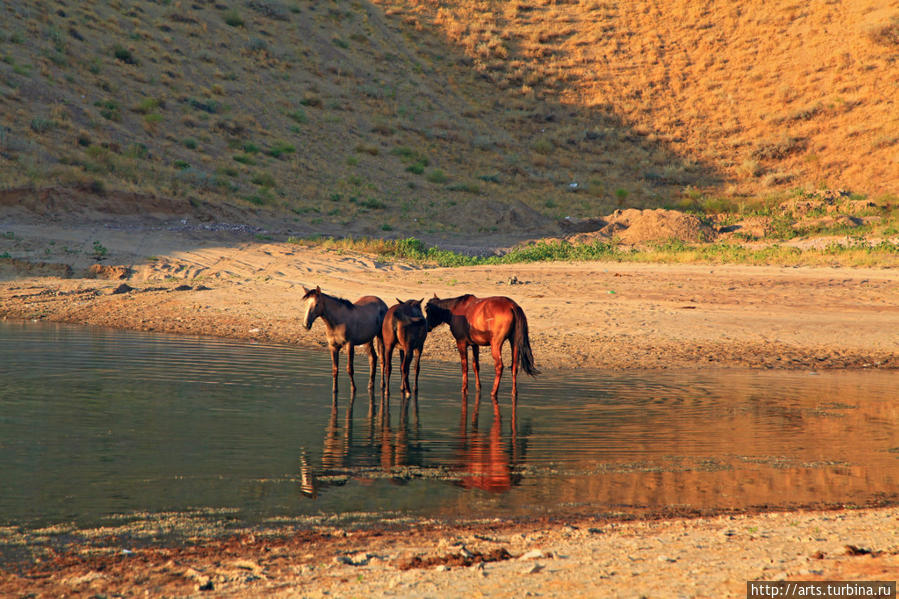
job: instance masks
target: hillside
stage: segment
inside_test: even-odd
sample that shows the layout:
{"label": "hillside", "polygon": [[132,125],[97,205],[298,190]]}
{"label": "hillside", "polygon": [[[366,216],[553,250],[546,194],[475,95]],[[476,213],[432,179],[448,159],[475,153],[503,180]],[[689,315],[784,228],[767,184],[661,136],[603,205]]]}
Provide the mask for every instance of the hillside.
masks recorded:
{"label": "hillside", "polygon": [[688,2],[497,2],[390,0],[343,2],[260,1],[192,2],[16,2],[0,7],[0,177],[2,188],[72,186],[95,192],[127,191],[140,212],[140,197],[158,196],[291,212],[294,221],[372,235],[552,230],[556,218],[603,215],[616,208],[665,206],[712,211],[778,203],[798,190],[845,189],[883,205],[896,203],[899,181],[899,2],[870,0],[815,3],[710,1],[701,6]]}

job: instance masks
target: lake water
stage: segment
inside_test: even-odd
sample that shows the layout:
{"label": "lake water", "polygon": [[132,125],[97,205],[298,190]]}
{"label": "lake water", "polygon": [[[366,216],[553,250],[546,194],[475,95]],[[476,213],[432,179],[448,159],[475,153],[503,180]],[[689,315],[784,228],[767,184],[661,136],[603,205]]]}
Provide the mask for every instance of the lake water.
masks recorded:
{"label": "lake water", "polygon": [[229,518],[252,522],[351,517],[362,514],[448,518],[514,516],[568,512],[599,513],[665,508],[706,509],[895,501],[899,492],[899,372],[801,373],[742,371],[622,373],[581,370],[548,372],[534,380],[523,375],[517,413],[512,417],[508,379],[500,391],[501,416],[497,418],[487,394],[476,413],[474,396],[462,403],[458,364],[428,363],[426,346],[418,404],[402,409],[396,377],[389,415],[369,408],[366,355],[356,355],[358,394],[350,412],[345,371],[341,368],[341,395],[333,406],[328,353],[287,346],[43,324],[0,324],[0,406],[0,524],[94,523],[114,514],[224,508]]}

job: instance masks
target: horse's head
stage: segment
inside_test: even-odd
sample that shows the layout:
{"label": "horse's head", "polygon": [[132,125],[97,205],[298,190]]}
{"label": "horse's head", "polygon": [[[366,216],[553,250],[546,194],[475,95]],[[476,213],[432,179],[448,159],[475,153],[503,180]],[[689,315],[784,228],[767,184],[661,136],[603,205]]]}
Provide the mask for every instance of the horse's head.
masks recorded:
{"label": "horse's head", "polygon": [[421,305],[424,300],[399,300],[397,297],[398,306],[393,317],[404,323],[420,322],[425,320],[425,316],[422,310]]}
{"label": "horse's head", "polygon": [[449,324],[452,317],[450,310],[441,306],[440,301],[435,294],[435,298],[429,299],[425,307],[428,331],[430,331],[441,324],[445,323]]}
{"label": "horse's head", "polygon": [[308,331],[317,317],[322,315],[323,311],[322,298],[321,299],[322,292],[318,285],[315,289],[308,289],[304,287],[305,292],[303,299],[305,302],[305,314],[303,324]]}

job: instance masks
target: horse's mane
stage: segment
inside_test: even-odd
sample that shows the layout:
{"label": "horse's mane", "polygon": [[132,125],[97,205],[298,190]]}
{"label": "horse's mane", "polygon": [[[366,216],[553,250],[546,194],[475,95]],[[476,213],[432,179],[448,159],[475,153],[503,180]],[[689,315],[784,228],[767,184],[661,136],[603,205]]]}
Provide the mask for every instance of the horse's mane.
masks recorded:
{"label": "horse's mane", "polygon": [[303,299],[305,299],[309,297],[317,292],[322,296],[340,304],[347,308],[351,309],[356,307],[353,303],[345,299],[340,297],[327,294],[319,290],[313,289],[309,290],[304,294]]}
{"label": "horse's mane", "polygon": [[322,293],[322,295],[342,305],[347,308],[353,309],[357,307],[353,303],[346,299],[340,297]]}
{"label": "horse's mane", "polygon": [[444,308],[448,306],[452,306],[470,298],[475,297],[471,294],[465,294],[460,296],[452,298],[447,298],[441,299],[437,298],[433,298],[428,301],[428,303],[433,303],[439,307]]}

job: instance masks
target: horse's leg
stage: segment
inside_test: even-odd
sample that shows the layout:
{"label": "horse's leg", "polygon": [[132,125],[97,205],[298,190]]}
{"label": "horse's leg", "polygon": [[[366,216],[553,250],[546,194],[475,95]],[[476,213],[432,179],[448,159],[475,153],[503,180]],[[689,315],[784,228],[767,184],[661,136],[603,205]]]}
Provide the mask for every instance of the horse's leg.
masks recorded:
{"label": "horse's leg", "polygon": [[392,356],[394,349],[394,344],[392,340],[386,343],[386,347],[382,356],[382,394],[389,398],[390,392],[390,378],[392,370]]}
{"label": "horse's leg", "polygon": [[419,384],[420,362],[421,358],[422,348],[418,347],[415,351],[415,369],[414,390],[414,394],[417,399],[418,396],[419,388]]}
{"label": "horse's leg", "polygon": [[368,388],[370,393],[373,393],[374,389],[377,370],[377,362],[374,339],[368,344],[369,360],[370,372]]}
{"label": "horse's leg", "polygon": [[335,401],[338,393],[338,375],[339,367],[338,369],[340,347],[331,346],[330,350],[332,362],[332,391]]}
{"label": "horse's leg", "polygon": [[467,394],[468,386],[468,366],[467,343],[463,340],[457,340],[457,346],[460,354],[462,374],[462,392]]}
{"label": "horse's leg", "polygon": [[413,355],[412,350],[410,349],[405,349],[403,355],[402,367],[403,385],[403,397],[406,398],[407,394],[410,398],[412,394],[409,382],[410,367]]}
{"label": "horse's leg", "polygon": [[354,360],[355,346],[351,343],[347,343],[348,347],[347,356],[348,360],[347,365],[347,373],[350,379],[351,395],[355,396],[356,388],[354,377]]}
{"label": "horse's leg", "polygon": [[503,365],[501,349],[501,343],[491,343],[491,352],[494,360],[495,368],[495,377],[493,387],[491,393],[491,397],[495,404],[497,401],[497,395],[504,366]]}
{"label": "horse's leg", "polygon": [[479,345],[471,345],[472,353],[472,364],[475,376],[476,382],[476,387],[479,392],[481,389],[481,382],[479,372]]}
{"label": "horse's leg", "polygon": [[377,336],[377,344],[378,354],[380,358],[382,375],[381,380],[381,390],[383,395],[385,390],[386,382],[384,374],[385,370],[385,342],[382,336]]}

